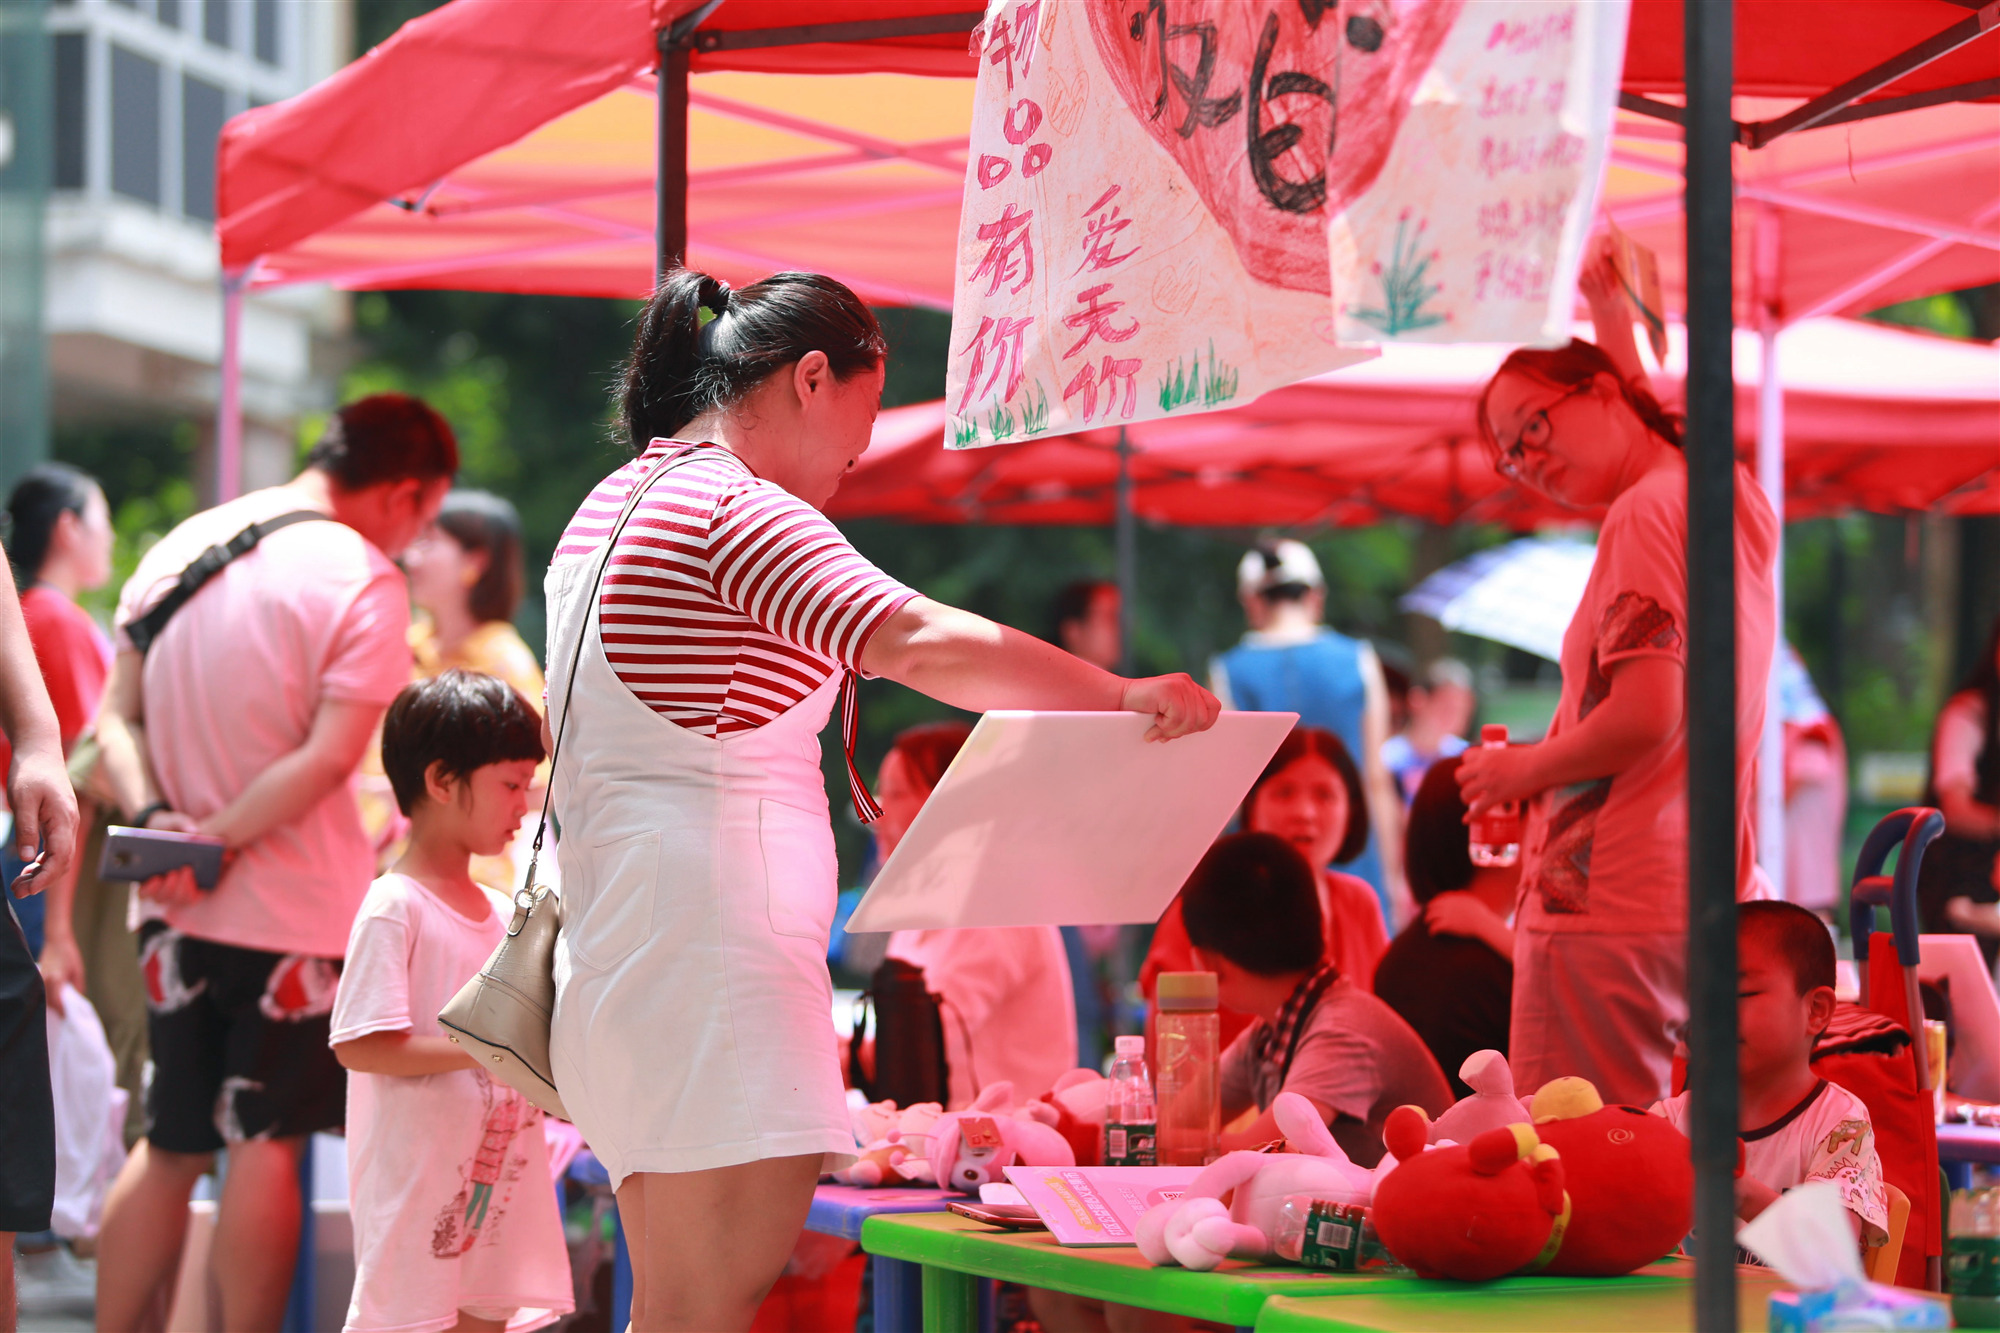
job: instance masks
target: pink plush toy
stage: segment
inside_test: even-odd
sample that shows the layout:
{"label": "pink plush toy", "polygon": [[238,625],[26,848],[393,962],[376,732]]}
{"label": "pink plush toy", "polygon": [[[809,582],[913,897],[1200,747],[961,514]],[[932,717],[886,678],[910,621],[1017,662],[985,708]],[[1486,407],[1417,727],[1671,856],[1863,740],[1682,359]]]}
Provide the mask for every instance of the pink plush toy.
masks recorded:
{"label": "pink plush toy", "polygon": [[1004,1167],[1015,1164],[1031,1166],[1075,1166],[1075,1155],[1066,1139],[1052,1126],[1056,1111],[1046,1103],[1033,1103],[1017,1111],[1009,1110],[1013,1095],[1011,1083],[1003,1082],[987,1086],[969,1109],[942,1115],[928,1130],[928,1155],[937,1183],[977,1197],[983,1184],[1005,1182]]}
{"label": "pink plush toy", "polygon": [[1535,1119],[1515,1093],[1511,1072],[1504,1056],[1491,1049],[1475,1052],[1463,1062],[1458,1076],[1474,1090],[1472,1095],[1457,1102],[1430,1125],[1428,1141],[1433,1145],[1442,1142],[1469,1143],[1484,1131],[1516,1124],[1533,1124]]}
{"label": "pink plush toy", "polygon": [[[1288,1195],[1308,1194],[1318,1199],[1367,1204],[1372,1194],[1373,1174],[1350,1162],[1309,1100],[1294,1093],[1280,1093],[1271,1108],[1293,1151],[1280,1153],[1232,1152],[1210,1164],[1194,1179],[1182,1199],[1148,1210],[1137,1226],[1137,1247],[1153,1266],[1179,1265],[1198,1272],[1215,1269],[1225,1258],[1270,1259],[1284,1201]],[[1234,1191],[1232,1202],[1225,1206],[1221,1197]]]}

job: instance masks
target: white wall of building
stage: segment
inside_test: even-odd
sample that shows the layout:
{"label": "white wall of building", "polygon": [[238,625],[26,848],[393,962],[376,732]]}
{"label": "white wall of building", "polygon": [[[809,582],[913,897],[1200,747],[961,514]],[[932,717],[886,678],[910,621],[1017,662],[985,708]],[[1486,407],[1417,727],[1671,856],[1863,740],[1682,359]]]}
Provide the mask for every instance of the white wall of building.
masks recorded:
{"label": "white wall of building", "polygon": [[[46,310],[54,416],[57,421],[177,416],[212,419],[217,398],[222,319],[218,254],[213,232],[214,136],[229,115],[293,95],[337,69],[350,55],[350,0],[57,0],[48,17],[56,76],[56,184],[46,216]],[[252,296],[245,304],[244,346],[245,482],[262,485],[290,474],[293,424],[301,413],[327,405],[332,388],[319,354],[345,327],[347,299],[323,288],[297,288]]]}

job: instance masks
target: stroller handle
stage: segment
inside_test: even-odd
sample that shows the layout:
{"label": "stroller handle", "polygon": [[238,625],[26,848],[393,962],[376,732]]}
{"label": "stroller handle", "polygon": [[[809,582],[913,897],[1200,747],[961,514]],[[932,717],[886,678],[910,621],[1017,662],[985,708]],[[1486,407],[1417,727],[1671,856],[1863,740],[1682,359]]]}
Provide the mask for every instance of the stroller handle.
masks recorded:
{"label": "stroller handle", "polygon": [[[1851,891],[1849,926],[1856,963],[1866,965],[1877,906],[1888,907],[1892,934],[1899,964],[1907,969],[1918,966],[1920,924],[1917,906],[1917,881],[1925,849],[1945,830],[1942,812],[1930,807],[1910,807],[1888,814],[1870,831],[1858,856]],[[1904,848],[1892,878],[1881,873],[1889,852],[1900,844]]]}

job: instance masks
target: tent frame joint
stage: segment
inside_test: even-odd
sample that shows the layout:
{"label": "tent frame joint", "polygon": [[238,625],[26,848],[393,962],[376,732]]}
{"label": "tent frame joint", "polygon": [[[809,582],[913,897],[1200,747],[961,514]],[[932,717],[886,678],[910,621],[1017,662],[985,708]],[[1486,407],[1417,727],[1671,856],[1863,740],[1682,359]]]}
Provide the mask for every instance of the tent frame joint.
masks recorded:
{"label": "tent frame joint", "polygon": [[[1733,121],[1736,142],[1754,151],[1797,131],[1828,125],[1852,122],[1950,102],[1975,101],[2000,95],[2000,79],[1984,79],[1858,105],[1859,100],[2000,28],[2000,0],[1982,0],[1968,16],[1919,43],[1773,119],[1756,122]],[[1617,103],[1624,111],[1685,126],[1686,108],[1636,93],[1621,91]]]}
{"label": "tent frame joint", "polygon": [[671,24],[658,30],[656,34],[656,46],[662,56],[678,50],[689,50],[694,45],[694,33],[701,23],[707,20],[724,0],[707,0]]}

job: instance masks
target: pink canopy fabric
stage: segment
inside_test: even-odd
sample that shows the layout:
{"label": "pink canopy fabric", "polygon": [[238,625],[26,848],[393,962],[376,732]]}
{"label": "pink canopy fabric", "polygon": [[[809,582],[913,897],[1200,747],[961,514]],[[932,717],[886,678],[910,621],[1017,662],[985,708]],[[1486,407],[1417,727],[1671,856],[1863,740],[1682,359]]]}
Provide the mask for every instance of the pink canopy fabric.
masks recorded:
{"label": "pink canopy fabric", "polygon": [[[431,287],[638,297],[653,283],[655,31],[696,8],[696,0],[452,0],[305,94],[234,118],[222,135],[218,187],[223,264],[262,285],[319,280],[350,288]],[[813,43],[746,50],[694,50],[691,68],[689,262],[737,282],[790,266],[828,272],[872,300],[948,308],[974,64],[962,32],[852,44]],[[1782,221],[1760,301],[1789,317],[1846,312],[2000,277],[2000,105],[1957,105],[1806,132],[1738,159],[1747,188],[1738,228],[1746,247],[1767,215]],[[1954,0],[1845,0],[1836,23],[1794,0],[1737,0],[1739,85],[1748,93],[1791,98],[1821,91],[1968,16]],[[1612,212],[1661,252],[1672,307],[1679,307],[1679,129],[1624,114],[1605,199]],[[914,15],[971,15],[978,0],[725,0],[697,33]],[[1635,0],[1625,82],[1632,92],[1671,97],[1679,82],[1679,0]],[[1920,94],[1994,74],[2000,36],[1991,32],[1870,96]],[[1740,101],[1738,116],[1757,120],[1783,104]],[[1740,263],[1747,311],[1753,263]]]}
{"label": "pink canopy fabric", "polygon": [[[218,148],[218,232],[226,271],[256,266],[256,285],[325,280],[347,288],[426,287],[625,297],[648,294],[654,277],[655,31],[700,8],[700,0],[457,0],[410,22],[373,51],[297,97],[232,118]],[[692,53],[690,262],[741,280],[784,267],[811,267],[839,275],[872,300],[935,303],[948,288],[974,68],[964,33]],[[976,13],[977,0],[728,0],[700,25],[699,33]],[[911,275],[912,237],[944,238],[943,247],[913,247],[928,262]]]}
{"label": "pink canopy fabric", "polygon": [[[1135,513],[1150,522],[1201,526],[1362,525],[1401,515],[1436,523],[1493,522],[1521,529],[1588,518],[1504,482],[1491,467],[1473,425],[1474,401],[1508,348],[1460,345],[1386,348],[1381,359],[1279,390],[1235,410],[1139,424],[1129,429]],[[1854,508],[1899,513],[1940,504],[1963,511],[1992,509],[2000,463],[2000,350],[1852,321],[1827,319],[1793,325],[1778,338],[1785,387],[1787,516],[1796,519]],[[942,401],[884,412],[869,450],[826,509],[835,518],[883,517],[915,522],[1107,524],[1114,518],[1118,433],[1104,431],[969,451],[944,449]],[[1747,462],[1753,452],[1758,363],[1756,335],[1740,332],[1737,347],[1739,447]],[[1677,393],[1685,356],[1685,334],[1675,326],[1661,389]]]}

